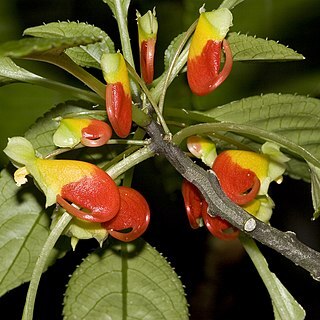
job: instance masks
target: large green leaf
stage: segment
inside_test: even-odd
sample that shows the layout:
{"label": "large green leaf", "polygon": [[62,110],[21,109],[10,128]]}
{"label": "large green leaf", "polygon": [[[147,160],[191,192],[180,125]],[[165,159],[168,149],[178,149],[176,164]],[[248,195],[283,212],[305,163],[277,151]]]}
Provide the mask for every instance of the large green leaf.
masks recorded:
{"label": "large green leaf", "polygon": [[132,243],[126,244],[120,244],[100,250],[90,255],[79,267],[71,277],[66,293],[64,311],[65,319],[112,319],[116,320],[125,319],[129,320],[138,319],[166,319],[171,320],[188,319],[187,305],[182,285],[178,277],[165,259],[154,249],[140,239]]}
{"label": "large green leaf", "polygon": [[302,55],[291,49],[275,41],[271,40],[264,39],[237,33],[233,33],[228,34],[228,39],[231,49],[234,61],[261,61],[259,60],[268,61],[273,61],[300,60],[304,59],[303,55]]}
{"label": "large green leaf", "polygon": [[[49,233],[50,218],[43,209],[45,203],[40,203],[37,197],[38,193],[33,185],[28,185],[18,188],[13,180],[11,173],[6,170],[1,171],[0,184],[0,253],[1,257],[0,268],[0,296],[27,281],[29,281],[36,261],[43,245]],[[52,253],[47,265],[52,264],[61,252],[55,249]]]}
{"label": "large green leaf", "polygon": [[[195,112],[195,114],[200,114],[208,116],[214,121],[226,121],[240,124],[244,124],[270,132],[274,133],[289,141],[299,146],[301,150],[309,154],[316,159],[320,159],[320,100],[313,98],[304,96],[285,94],[267,94],[265,95],[257,96],[246,98],[215,108],[203,113]],[[293,175],[306,179],[310,177],[308,173],[308,165],[303,161],[300,162],[298,158],[291,161],[299,161],[299,166],[293,162],[294,170],[290,170],[290,162],[289,169]],[[247,145],[248,139],[241,141]],[[304,155],[300,154],[301,158]]]}
{"label": "large green leaf", "polygon": [[101,29],[92,25],[86,23],[72,22],[55,22],[47,24],[26,29],[23,34],[41,38],[53,38],[86,37],[90,37],[94,36],[102,41],[96,43],[67,49],[66,54],[75,62],[79,65],[86,67],[91,67],[100,68],[100,60],[102,53],[115,52],[114,44],[110,37]]}
{"label": "large green leaf", "polygon": [[0,56],[5,56],[13,58],[22,58],[37,53],[50,52],[54,52],[58,53],[63,51],[68,48],[82,45],[86,45],[91,43],[95,43],[101,41],[101,38],[92,36],[91,37],[83,36],[78,37],[62,38],[52,38],[48,39],[44,38],[25,38],[18,40],[9,41],[4,43],[0,45]]}

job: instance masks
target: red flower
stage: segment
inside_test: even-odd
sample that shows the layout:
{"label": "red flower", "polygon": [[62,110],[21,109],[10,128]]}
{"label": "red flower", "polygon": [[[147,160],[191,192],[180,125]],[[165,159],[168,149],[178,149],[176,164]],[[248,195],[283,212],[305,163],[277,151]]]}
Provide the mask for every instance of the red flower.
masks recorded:
{"label": "red flower", "polygon": [[102,224],[104,228],[106,228],[109,234],[113,237],[119,240],[127,242],[132,241],[140,236],[144,233],[148,226],[150,219],[150,210],[147,202],[143,196],[137,191],[131,188],[122,186],[119,187],[120,197],[120,208],[118,213],[113,219]]}
{"label": "red flower", "polygon": [[[228,42],[224,39],[232,22],[232,14],[227,8],[222,8],[211,12],[205,12],[201,13],[191,43],[188,57],[187,68],[187,75],[189,86],[193,93],[202,96],[211,92],[224,82],[230,73],[232,68],[232,54]],[[220,73],[221,55],[222,47],[225,52],[225,62],[223,68]]]}

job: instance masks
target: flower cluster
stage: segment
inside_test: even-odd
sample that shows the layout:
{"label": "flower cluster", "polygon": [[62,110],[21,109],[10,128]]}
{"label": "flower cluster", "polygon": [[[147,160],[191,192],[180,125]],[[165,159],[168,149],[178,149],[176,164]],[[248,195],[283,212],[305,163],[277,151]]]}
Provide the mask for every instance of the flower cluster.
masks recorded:
{"label": "flower cluster", "polygon": [[31,143],[26,139],[22,137],[15,137],[10,139],[6,148],[4,151],[12,161],[18,168],[15,173],[14,178],[16,182],[19,186],[27,182],[26,176],[29,174],[34,178],[38,187],[42,190],[46,197],[46,207],[50,206],[57,203],[69,213],[81,220],[99,224],[106,230],[105,237],[109,233],[114,237],[123,241],[130,241],[140,236],[146,229],[149,223],[150,217],[150,212],[148,204],[142,195],[132,188],[122,187],[118,187],[113,180],[105,171],[94,165],[86,162],[74,160],[56,160],[44,159],[37,157]]}
{"label": "flower cluster", "polygon": [[[117,185],[107,173],[95,165],[81,161],[44,159],[36,155],[31,143],[21,136],[10,139],[4,151],[18,168],[15,173],[14,178],[19,187],[27,181],[26,176],[30,174],[45,195],[47,207],[56,203],[75,217],[66,231],[72,238],[73,247],[80,238],[94,237],[101,243],[108,234],[123,241],[131,241],[140,236],[147,228],[150,218],[149,206],[143,196],[132,188]],[[80,144],[89,147],[99,147],[109,142],[113,130],[118,137],[125,138],[130,134],[132,123],[132,103],[130,83],[127,63],[120,52],[102,54],[100,63],[103,76],[106,82],[105,101],[109,124],[103,121],[87,118],[55,118],[60,123],[52,139],[56,146],[63,148],[73,148]],[[222,83],[230,73],[232,65],[232,56],[230,48],[225,37],[232,23],[232,14],[227,8],[206,12],[202,9],[191,43],[187,64],[187,77],[190,88],[195,94],[202,95],[210,93]],[[149,11],[144,15],[137,14],[137,26],[138,32],[141,76],[146,85],[152,84],[154,76],[154,58],[158,27],[155,10]],[[200,226],[200,216],[210,228],[213,218],[206,213],[206,203],[192,186],[185,181],[183,189],[188,203],[193,203],[187,209],[192,227]],[[253,188],[248,194],[238,197],[244,199],[240,204],[248,204],[247,199],[259,189],[258,178],[254,175],[255,183],[252,187],[250,177],[243,188]],[[223,187],[231,197],[236,197],[238,192],[243,192],[247,190],[235,190],[227,184]],[[218,157],[215,162],[217,174],[228,170],[219,165]],[[222,48],[225,52],[224,67],[220,70]],[[59,219],[61,213],[58,209],[53,218],[53,225]]]}
{"label": "flower cluster", "polygon": [[[289,159],[280,151],[278,146],[267,141],[261,148],[262,153],[256,153],[251,151],[237,150],[227,150],[222,152],[217,155],[215,145],[211,140],[197,136],[193,136],[188,139],[187,145],[190,152],[195,156],[200,159],[214,171],[220,183],[222,189],[233,202],[239,205],[245,210],[260,220],[267,223],[271,217],[274,204],[268,193],[269,186],[272,181],[281,182],[283,174],[285,170],[285,164]],[[182,185],[182,191],[186,209],[190,224],[192,228],[197,228],[205,224],[213,235],[224,240],[237,238],[238,232],[226,221],[217,216],[210,216],[207,211],[208,205],[198,189],[189,182],[185,180]]]}

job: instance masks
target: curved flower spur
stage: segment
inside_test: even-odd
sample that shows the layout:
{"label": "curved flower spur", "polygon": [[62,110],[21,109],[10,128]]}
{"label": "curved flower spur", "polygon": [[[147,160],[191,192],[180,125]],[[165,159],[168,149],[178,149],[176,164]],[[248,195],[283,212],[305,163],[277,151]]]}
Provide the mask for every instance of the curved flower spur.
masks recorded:
{"label": "curved flower spur", "polygon": [[119,186],[120,198],[120,208],[118,214],[112,219],[106,222],[102,223],[102,225],[108,232],[111,236],[119,240],[126,242],[132,241],[137,238],[141,236],[146,230],[149,224],[150,220],[150,211],[149,206],[147,202],[143,196],[135,189],[123,186]]}
{"label": "curved flower spur", "polygon": [[[232,14],[226,7],[208,12],[201,12],[194,34],[191,41],[187,64],[187,77],[190,89],[195,94],[201,96],[210,93],[223,83],[230,73],[232,68],[232,54],[228,42],[225,38],[232,23]],[[225,62],[221,72],[220,69],[222,48],[224,49],[225,55]]]}

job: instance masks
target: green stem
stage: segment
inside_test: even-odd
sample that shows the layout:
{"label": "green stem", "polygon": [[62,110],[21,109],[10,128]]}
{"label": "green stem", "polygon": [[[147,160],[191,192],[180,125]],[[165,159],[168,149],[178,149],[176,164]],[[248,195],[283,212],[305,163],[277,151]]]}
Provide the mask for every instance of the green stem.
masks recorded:
{"label": "green stem", "polygon": [[159,101],[159,105],[158,105],[160,113],[164,112],[163,111],[165,96],[168,87],[173,80],[176,75],[173,76],[173,72],[174,68],[176,73],[178,74],[184,65],[185,64],[184,59],[179,58],[184,62],[183,64],[179,63],[179,69],[176,69],[175,68],[175,66],[178,61],[179,56],[182,50],[186,43],[193,33],[196,27],[198,20],[196,20],[189,28],[186,33],[181,42],[172,60],[165,77],[164,80],[163,89],[160,96]]}
{"label": "green stem", "polygon": [[[115,16],[118,26],[119,31],[122,50],[123,55],[126,61],[135,69],[133,56],[131,47],[129,31],[128,32],[127,15],[127,8],[123,5],[121,0],[117,0],[115,1],[114,2],[114,8],[113,12]],[[130,83],[133,95],[136,101],[139,101],[139,92],[137,84],[131,79]]]}
{"label": "green stem", "polygon": [[[170,135],[170,131],[162,114],[159,110],[158,106],[157,105],[145,84],[136,72],[134,68],[128,63],[127,62],[127,67],[129,72],[131,75],[140,86],[145,94],[156,114],[163,129],[165,133],[165,134]],[[145,124],[144,127],[146,126]]]}
{"label": "green stem", "polygon": [[100,96],[101,98],[105,99],[105,84],[101,82],[96,78],[73,61],[64,53],[57,55],[49,53],[41,54],[33,54],[27,57],[28,59],[47,62],[55,65],[65,70],[77,78],[81,81]]}
{"label": "green stem", "polygon": [[72,216],[66,212],[62,216],[54,228],[50,233],[44,245],[38,258],[32,274],[24,308],[22,320],[33,320],[33,315],[34,307],[37,291],[39,284],[41,276],[45,267],[47,261],[52,249],[66,227],[72,219]]}
{"label": "green stem", "polygon": [[271,285],[274,281],[274,279],[268,267],[268,264],[266,260],[260,251],[257,245],[253,239],[251,237],[247,236],[243,233],[241,233],[240,237],[239,237],[242,244],[257,270],[261,278],[265,284],[268,290],[269,291],[274,292],[276,288],[275,288]]}
{"label": "green stem", "polygon": [[189,49],[189,45],[187,43],[187,45],[180,55],[179,58],[173,68],[172,68],[170,76],[167,78],[166,76],[168,72],[168,70],[163,74],[161,78],[157,83],[155,87],[151,89],[151,94],[154,100],[154,101],[158,102],[160,99],[164,86],[169,86],[181,70],[185,65],[187,61]]}
{"label": "green stem", "polygon": [[[131,168],[125,172],[123,180],[123,185],[126,186],[130,187],[132,183],[134,171],[134,167]],[[145,135],[146,133],[142,128],[138,128],[135,132],[133,139],[135,139],[132,141],[141,141]],[[150,141],[146,140],[145,141],[145,142],[150,143]]]}
{"label": "green stem", "polygon": [[128,170],[145,160],[154,156],[154,152],[151,150],[149,146],[146,146],[142,148],[131,154],[127,157],[113,166],[108,169],[107,172],[112,179],[115,179]]}
{"label": "green stem", "polygon": [[277,319],[305,319],[305,313],[303,309],[295,300],[282,284],[275,274],[270,271],[268,264],[266,260],[262,254],[254,240],[250,237],[242,233],[241,233],[239,238],[244,248],[252,261],[267,289],[271,298],[274,307],[274,311],[277,312]]}
{"label": "green stem", "polygon": [[248,135],[259,137],[265,140],[272,141],[278,144],[282,147],[299,156],[303,158],[307,161],[320,168],[320,161],[305,149],[297,144],[289,140],[285,137],[278,134],[254,127],[246,125],[241,124],[229,123],[204,123],[201,124],[190,126],[181,130],[174,135],[172,139],[173,142],[179,145],[182,141],[188,137],[196,134],[200,134],[213,133],[219,131],[230,131],[238,133],[242,133]]}

